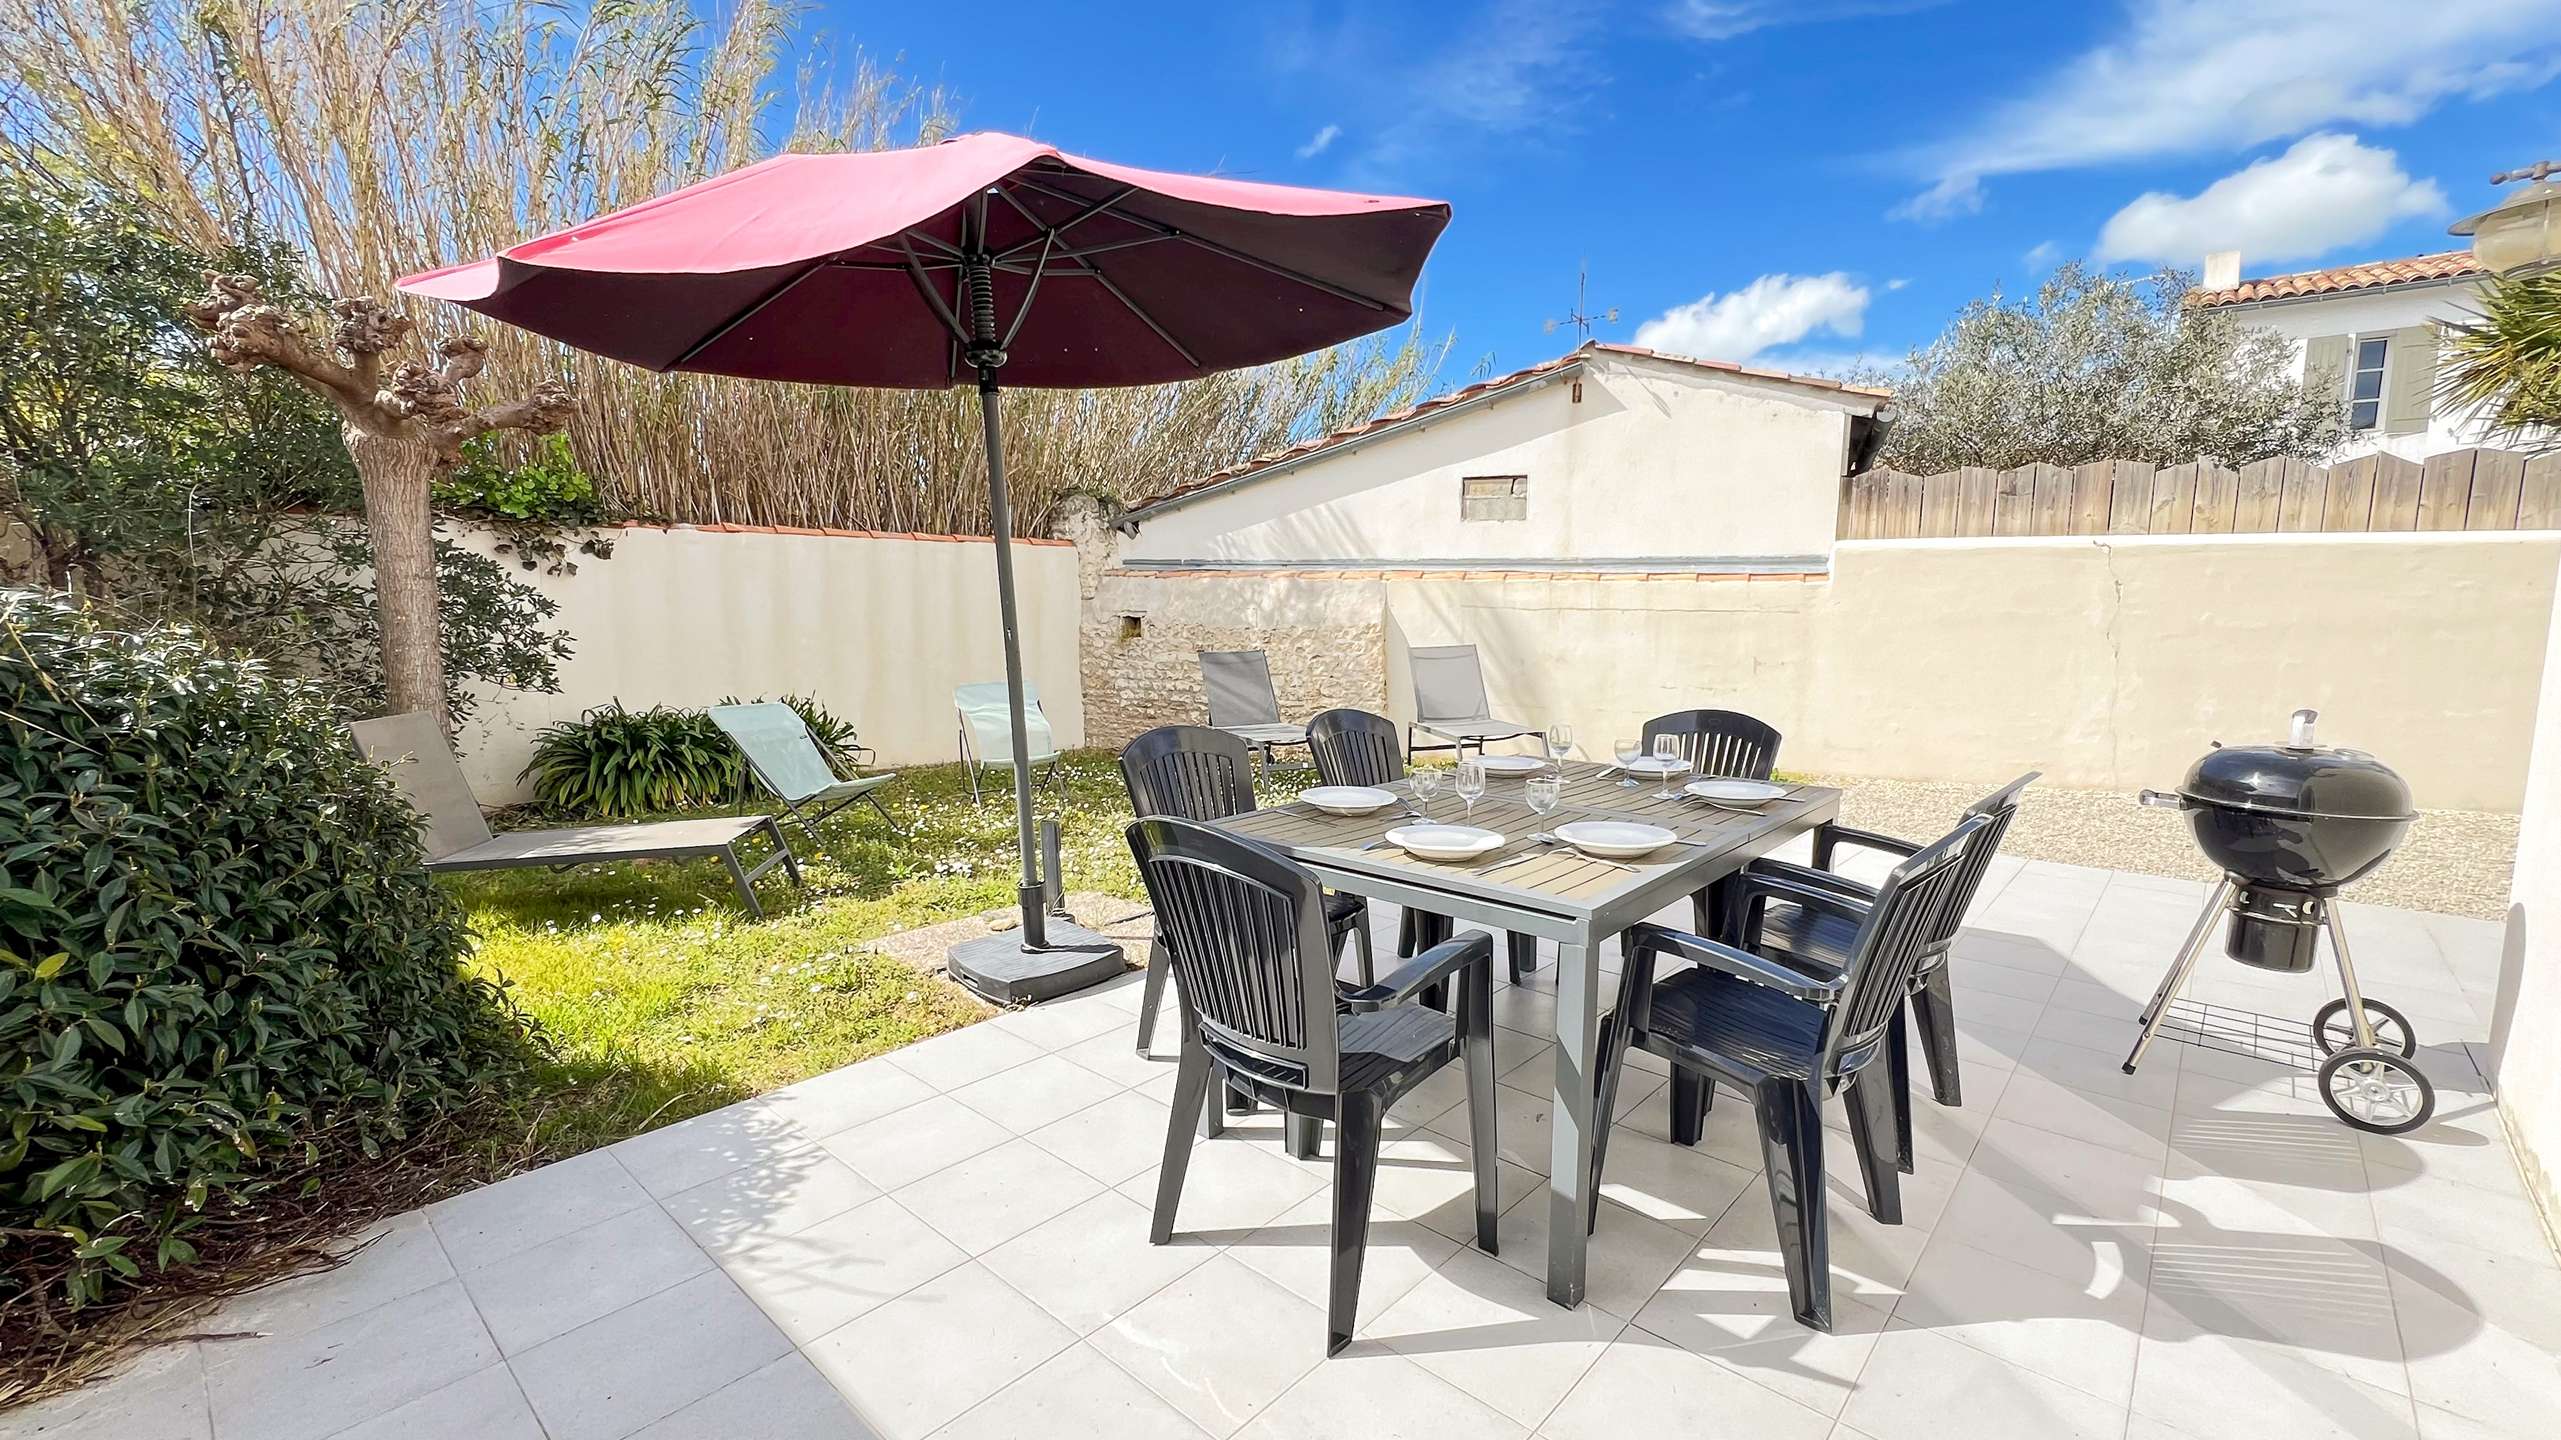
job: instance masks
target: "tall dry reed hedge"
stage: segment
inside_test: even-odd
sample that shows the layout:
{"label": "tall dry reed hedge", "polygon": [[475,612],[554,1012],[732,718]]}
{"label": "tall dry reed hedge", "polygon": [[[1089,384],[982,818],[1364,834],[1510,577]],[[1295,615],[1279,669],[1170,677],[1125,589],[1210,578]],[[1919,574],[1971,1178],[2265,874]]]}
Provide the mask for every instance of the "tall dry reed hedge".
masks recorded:
{"label": "tall dry reed hedge", "polygon": [[[0,0],[0,160],[140,197],[174,236],[206,251],[259,231],[302,247],[324,292],[386,296],[396,275],[492,250],[779,152],[872,148],[933,139],[952,128],[950,100],[860,55],[805,37],[785,0],[733,0],[709,23],[683,0]],[[536,378],[563,378],[585,402],[571,430],[574,448],[622,510],[676,519],[983,533],[987,526],[974,399],[965,393],[843,390],[646,373],[485,322],[493,393],[519,393]],[[1087,392],[1016,391],[1008,396],[1007,448],[1021,532],[1044,531],[1061,497],[1080,490],[1130,497],[1418,398],[1441,357],[1413,329],[1298,360],[1178,386]],[[431,331],[464,318],[410,302]]]}

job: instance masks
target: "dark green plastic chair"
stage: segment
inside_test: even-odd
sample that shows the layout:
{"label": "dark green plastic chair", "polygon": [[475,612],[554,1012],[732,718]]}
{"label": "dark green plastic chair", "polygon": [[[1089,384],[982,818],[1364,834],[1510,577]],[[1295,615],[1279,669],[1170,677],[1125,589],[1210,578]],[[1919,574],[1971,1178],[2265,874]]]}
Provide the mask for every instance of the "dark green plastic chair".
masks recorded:
{"label": "dark green plastic chair", "polygon": [[[1347,1346],[1354,1328],[1385,1113],[1396,1101],[1451,1061],[1465,1059],[1479,1249],[1495,1254],[1498,1186],[1490,935],[1475,931],[1449,939],[1369,986],[1338,987],[1323,888],[1311,872],[1271,850],[1192,821],[1156,816],[1133,822],[1127,833],[1171,960],[1183,1021],[1182,1049],[1150,1232],[1153,1244],[1171,1242],[1196,1126],[1209,1137],[1222,1131],[1224,1106],[1211,1101],[1214,1078],[1307,1123],[1336,1123],[1328,1354]],[[1455,982],[1460,994],[1457,1018],[1413,1003],[1425,988]]]}
{"label": "dark green plastic chair", "polygon": [[[1827,1332],[1832,1326],[1822,1106],[1835,1092],[1847,1091],[1851,1129],[1870,1212],[1882,1224],[1901,1224],[1898,1155],[1905,1147],[1886,1056],[1937,918],[1959,878],[1965,848],[1990,819],[1976,815],[1896,868],[1867,904],[1785,876],[1747,871],[1738,877],[1738,903],[1748,917],[1777,898],[1847,919],[1855,932],[1845,964],[1836,975],[1817,977],[1749,948],[1646,923],[1625,934],[1627,961],[1614,1010],[1605,1020],[1595,1114],[1611,1115],[1628,1048],[1639,1048],[1751,1098],[1792,1308],[1801,1324]],[[1604,1125],[1595,1139],[1589,1224],[1597,1225],[1599,1189],[1610,1136]],[[1663,957],[1691,963],[1660,983],[1654,977]]]}

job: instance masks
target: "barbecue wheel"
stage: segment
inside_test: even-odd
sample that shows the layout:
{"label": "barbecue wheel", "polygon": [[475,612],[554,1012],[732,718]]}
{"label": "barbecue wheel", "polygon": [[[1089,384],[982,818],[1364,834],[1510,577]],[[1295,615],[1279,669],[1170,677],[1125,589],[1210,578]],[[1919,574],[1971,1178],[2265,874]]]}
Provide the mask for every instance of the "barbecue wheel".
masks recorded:
{"label": "barbecue wheel", "polygon": [[[2417,1048],[2414,1030],[2407,1018],[2393,1006],[2368,997],[2363,1003],[2377,1048],[2396,1051],[2404,1057],[2414,1056]],[[2326,1057],[2355,1045],[2354,1027],[2346,1019],[2347,1003],[2343,996],[2329,1002],[2317,1012],[2311,1026],[2312,1038],[2320,1053]]]}
{"label": "barbecue wheel", "polygon": [[2381,1049],[2351,1047],[2332,1054],[2321,1066],[2317,1074],[2323,1100],[2336,1116],[2353,1127],[2380,1134],[2399,1134],[2415,1129],[2427,1122],[2435,1105],[2432,1086],[2410,1059]]}

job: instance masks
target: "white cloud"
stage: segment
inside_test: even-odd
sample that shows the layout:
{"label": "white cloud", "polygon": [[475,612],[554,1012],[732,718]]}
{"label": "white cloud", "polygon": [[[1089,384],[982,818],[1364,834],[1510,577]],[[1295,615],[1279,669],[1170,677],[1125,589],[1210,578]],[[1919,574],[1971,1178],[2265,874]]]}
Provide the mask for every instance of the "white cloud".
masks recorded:
{"label": "white cloud", "polygon": [[2322,132],[2217,180],[2192,198],[2150,191],[2128,204],[2106,222],[2096,249],[2100,260],[2148,260],[2194,266],[2208,250],[2239,249],[2246,258],[2274,261],[2315,257],[2335,248],[2372,240],[2400,220],[2444,213],[2448,199],[2433,180],[2414,180],[2400,168],[2394,151],[2364,146],[2353,136]]}
{"label": "white cloud", "polygon": [[1911,283],[1908,277],[1895,277],[1887,280],[1884,287],[1889,291],[1899,291]]}
{"label": "white cloud", "polygon": [[1682,355],[1740,362],[1819,332],[1852,339],[1860,334],[1870,292],[1841,271],[1815,276],[1763,275],[1741,289],[1722,294],[1711,292],[1641,324],[1633,337],[1636,345]]}
{"label": "white cloud", "polygon": [[2531,88],[2561,72],[2561,0],[2259,0],[2244,7],[2225,0],[2135,0],[2121,33],[2048,72],[2024,92],[1994,106],[1952,139],[1907,157],[1933,179],[1930,187],[1890,213],[1928,221],[1978,209],[1985,177],[2172,156],[2241,150],[2338,124],[2379,127],[2413,123],[2441,103]]}
{"label": "white cloud", "polygon": [[2051,239],[2038,243],[2023,254],[2020,260],[2031,276],[2051,268],[2058,254],[2058,247]]}
{"label": "white cloud", "polygon": [[1890,208],[1888,218],[1933,223],[1980,211],[1985,198],[1979,177],[1968,174],[1957,174],[1944,177],[1929,188],[1912,196]]}
{"label": "white cloud", "polygon": [[1676,0],[1666,8],[1665,19],[1675,30],[1702,41],[1723,41],[1773,26],[1906,14],[1938,7],[1948,0]]}
{"label": "white cloud", "polygon": [[1858,378],[1865,383],[1880,380],[1890,384],[1900,380],[1908,370],[1908,355],[1898,352],[1887,352],[1869,348],[1847,349],[1823,348],[1808,346],[1765,352],[1750,362],[1757,367],[1780,370],[1794,374],[1839,379]]}
{"label": "white cloud", "polygon": [[1471,21],[1454,24],[1449,45],[1402,74],[1381,77],[1376,89],[1396,97],[1396,111],[1350,168],[1353,183],[1398,183],[1418,170],[1434,168],[1447,154],[1575,131],[1589,98],[1602,82],[1591,52],[1603,19],[1598,0],[1496,0]]}
{"label": "white cloud", "polygon": [[1312,159],[1322,154],[1340,138],[1343,132],[1339,124],[1328,123],[1320,128],[1307,142],[1296,149],[1296,156],[1301,160]]}

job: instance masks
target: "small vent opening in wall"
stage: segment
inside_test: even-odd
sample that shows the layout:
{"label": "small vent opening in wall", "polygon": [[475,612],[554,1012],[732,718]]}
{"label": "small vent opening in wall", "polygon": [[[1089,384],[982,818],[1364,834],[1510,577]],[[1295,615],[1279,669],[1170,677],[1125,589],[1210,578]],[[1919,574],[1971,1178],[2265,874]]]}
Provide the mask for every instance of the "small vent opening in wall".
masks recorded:
{"label": "small vent opening in wall", "polygon": [[1486,521],[1525,521],[1527,514],[1527,477],[1523,475],[1462,477],[1461,518],[1463,522]]}
{"label": "small vent opening in wall", "polygon": [[1125,614],[1119,617],[1119,638],[1125,641],[1141,639],[1144,635],[1144,620],[1142,616]]}

